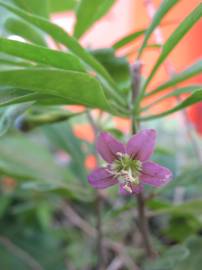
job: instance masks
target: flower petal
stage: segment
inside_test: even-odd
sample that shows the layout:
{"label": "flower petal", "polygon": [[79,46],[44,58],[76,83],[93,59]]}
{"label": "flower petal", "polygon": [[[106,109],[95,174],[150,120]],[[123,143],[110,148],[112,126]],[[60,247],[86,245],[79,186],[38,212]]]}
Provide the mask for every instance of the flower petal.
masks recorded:
{"label": "flower petal", "polygon": [[106,168],[98,168],[91,172],[91,173],[88,177],[88,181],[94,188],[99,189],[104,189],[113,185],[117,184],[118,182],[107,170]]}
{"label": "flower petal", "polygon": [[125,153],[125,148],[123,144],[117,140],[112,136],[108,133],[102,132],[98,137],[96,143],[96,148],[99,153],[102,157],[103,159],[109,163],[114,162],[112,161],[117,158],[116,157],[117,152]]}
{"label": "flower petal", "polygon": [[142,131],[141,131],[133,136],[128,142],[126,148],[126,152],[131,156],[141,161],[145,161],[149,159],[153,152],[155,144],[156,135],[156,131],[153,129],[146,129]]}
{"label": "flower petal", "polygon": [[142,173],[140,176],[141,181],[147,184],[158,187],[166,184],[170,181],[172,176],[172,172],[167,168],[160,165],[156,163],[151,161],[148,161],[143,163]]}
{"label": "flower petal", "polygon": [[123,195],[128,195],[137,194],[143,191],[143,186],[142,184],[136,185],[130,185],[130,186],[132,190],[132,191],[131,193],[125,189],[124,190],[124,185],[126,184],[120,184],[119,193]]}

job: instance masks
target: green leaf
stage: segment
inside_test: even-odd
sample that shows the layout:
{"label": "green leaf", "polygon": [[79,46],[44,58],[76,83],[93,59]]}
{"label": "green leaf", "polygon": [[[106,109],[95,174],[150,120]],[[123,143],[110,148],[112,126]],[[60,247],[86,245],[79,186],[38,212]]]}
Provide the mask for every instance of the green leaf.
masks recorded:
{"label": "green leaf", "polygon": [[158,118],[167,116],[168,115],[176,112],[181,110],[198,102],[202,101],[202,88],[201,86],[200,90],[196,91],[189,97],[172,109],[166,111],[162,113],[157,114],[144,117],[140,117],[141,121],[145,121]]}
{"label": "green leaf", "polygon": [[58,1],[53,0],[49,0],[49,7],[50,13],[62,12],[64,11],[73,10],[77,4],[77,0],[56,0]]}
{"label": "green leaf", "polygon": [[44,1],[38,0],[25,0],[27,1],[21,0],[12,0],[17,6],[27,11],[28,12],[35,14],[39,16],[46,17],[47,19],[49,15],[48,0],[42,0]]}
{"label": "green leaf", "polygon": [[115,43],[114,43],[112,47],[116,50],[121,48],[135,40],[140,37],[144,34],[146,30],[144,28],[143,30],[137,31],[133,33],[126,36]]}
{"label": "green leaf", "polygon": [[0,84],[3,86],[7,86],[13,88],[19,88],[24,89],[42,94],[46,94],[48,99],[52,95],[57,97],[62,98],[69,103],[85,105],[90,107],[103,109],[109,111],[111,110],[106,99],[101,87],[99,83],[96,79],[89,75],[83,73],[70,71],[66,71],[54,69],[45,69],[25,69],[9,71],[0,71]]}
{"label": "green leaf", "polygon": [[144,266],[144,270],[173,270],[176,265],[182,261],[184,261],[189,255],[189,249],[182,245],[177,245],[175,246],[174,246],[165,251],[165,253],[161,254],[161,256],[155,260],[152,261],[152,260],[147,261]]}
{"label": "green leaf", "polygon": [[63,191],[65,195],[70,197],[75,198],[81,201],[88,201],[92,200],[92,193],[88,189],[84,189],[75,177],[70,170],[58,164],[55,158],[45,144],[41,144],[38,142],[31,141],[27,136],[19,135],[13,136],[5,136],[1,138],[0,143],[0,171],[5,175],[15,177],[23,181],[23,180],[27,181],[22,184],[22,188],[29,190],[29,189],[37,191],[46,191],[54,189],[59,189]]}
{"label": "green leaf", "polygon": [[74,30],[74,35],[76,38],[80,38],[90,27],[108,11],[114,3],[116,1],[112,0],[81,0],[76,12],[77,21],[76,22]]}
{"label": "green leaf", "polygon": [[36,106],[25,113],[19,118],[18,117],[16,125],[22,130],[25,131],[29,131],[34,128],[44,125],[60,122],[69,120],[70,119],[81,114],[82,113],[73,113],[64,109],[60,109],[62,108],[53,106],[55,107],[48,106],[48,108],[40,107]]}
{"label": "green leaf", "polygon": [[202,247],[202,238],[199,236],[192,236],[185,242],[186,246],[189,250],[190,255],[186,257],[185,260],[182,261],[173,268],[173,270],[183,270],[187,269],[194,270],[199,270],[201,269],[202,261],[201,253]]}
{"label": "green leaf", "polygon": [[83,150],[82,146],[82,142],[78,139],[77,139],[73,133],[70,125],[64,122],[65,123],[59,123],[48,126],[44,126],[43,129],[52,147],[65,151],[71,157],[70,168],[71,166],[73,172],[82,183],[86,185],[87,183],[86,178],[87,180],[87,176],[84,165],[86,154]]}
{"label": "green leaf", "polygon": [[16,57],[10,56],[4,53],[1,53],[0,51],[0,69],[2,70],[6,69],[4,68],[6,67],[11,69],[12,67],[12,69],[18,67],[18,68],[21,67],[28,67],[32,66],[32,63],[27,62],[20,59]]}
{"label": "green leaf", "polygon": [[100,49],[92,51],[93,56],[103,65],[112,77],[116,83],[119,89],[122,93],[128,93],[131,87],[132,83],[131,73],[130,66],[127,59],[123,57],[116,57],[115,55],[115,51],[112,49]]}
{"label": "green leaf", "polygon": [[32,24],[37,27],[41,30],[47,33],[54,39],[68,48],[82,60],[88,67],[97,72],[97,76],[101,81],[104,86],[104,89],[107,89],[106,93],[112,96],[114,100],[120,104],[125,105],[125,103],[121,97],[116,90],[116,86],[112,79],[102,65],[97,62],[93,56],[83,48],[81,47],[79,43],[60,27],[54,24],[43,18],[38,17],[17,8],[1,1],[0,2],[0,6],[1,6],[20,17],[26,21]]}
{"label": "green leaf", "polygon": [[175,75],[169,80],[155,89],[153,90],[145,96],[150,96],[163,90],[170,87],[174,86],[179,83],[196,75],[202,73],[202,60],[199,60],[191,66],[179,73]]}
{"label": "green leaf", "polygon": [[202,188],[202,180],[201,182],[202,176],[202,168],[200,165],[198,166],[189,165],[191,166],[184,168],[182,172],[176,177],[175,181],[172,181],[166,188],[166,190],[168,190],[172,192],[178,187],[183,187],[186,192],[190,191],[201,192]]}
{"label": "green leaf", "polygon": [[5,20],[4,26],[7,32],[8,32],[11,34],[13,34],[21,37],[29,41],[39,45],[46,46],[47,46],[44,38],[40,32],[29,24],[22,20],[20,20],[17,18],[10,18],[9,16],[9,18]]}
{"label": "green leaf", "polygon": [[178,0],[164,0],[155,14],[155,15],[150,25],[147,29],[145,33],[145,36],[141,47],[140,48],[138,55],[138,57],[139,59],[143,51],[146,46],[149,39],[155,29],[160,23],[165,16],[174,6],[176,4],[180,1]]}
{"label": "green leaf", "polygon": [[0,87],[0,106],[4,106],[21,103],[22,102],[31,101],[35,100],[35,95],[37,94],[34,94],[31,92],[24,90],[22,90],[14,88],[4,87]]}
{"label": "green leaf", "polygon": [[33,142],[24,136],[19,135],[14,137],[9,136],[5,136],[1,138],[0,143],[0,171],[8,175],[28,179],[32,179],[56,183],[58,186],[63,185],[63,180],[65,179],[65,175],[64,170],[57,165],[54,159],[50,154],[45,146],[38,143]]}
{"label": "green leaf", "polygon": [[180,24],[177,28],[170,36],[162,48],[162,51],[148,78],[144,84],[143,86],[142,93],[143,94],[147,86],[157,71],[160,66],[165,60],[171,52],[181,40],[184,36],[202,16],[202,4],[199,4]]}
{"label": "green leaf", "polygon": [[201,213],[202,201],[201,199],[195,199],[197,200],[192,200],[188,201],[178,204],[174,205],[174,204],[166,206],[165,204],[162,208],[161,208],[154,210],[153,211],[153,215],[171,214],[189,214],[198,215]]}
{"label": "green leaf", "polygon": [[80,71],[84,71],[84,68],[80,60],[76,56],[69,53],[66,53],[50,49],[35,45],[23,43],[24,42],[15,41],[2,38],[0,38],[0,51],[8,54],[28,60],[33,61],[39,64],[45,64],[45,65],[59,68],[67,70]]}
{"label": "green leaf", "polygon": [[201,85],[193,85],[189,86],[180,88],[178,88],[172,92],[167,94],[168,95],[165,95],[156,100],[145,107],[140,111],[144,111],[150,108],[156,104],[168,98],[173,97],[177,97],[183,94],[190,93],[200,90],[202,87]]}

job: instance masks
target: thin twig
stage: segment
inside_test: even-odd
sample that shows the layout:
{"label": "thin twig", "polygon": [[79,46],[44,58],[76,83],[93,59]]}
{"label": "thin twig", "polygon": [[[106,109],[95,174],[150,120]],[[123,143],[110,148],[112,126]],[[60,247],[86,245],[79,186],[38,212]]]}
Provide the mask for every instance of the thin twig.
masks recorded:
{"label": "thin twig", "polygon": [[0,236],[0,243],[7,249],[17,257],[19,258],[33,270],[44,270],[40,264],[29,254],[21,248],[14,244],[11,240],[4,236]]}
{"label": "thin twig", "polygon": [[[95,228],[93,227],[85,220],[68,204],[63,209],[65,210],[63,210],[66,217],[71,223],[82,231],[90,237],[92,238],[96,238],[97,236],[97,232]],[[140,270],[139,269],[130,257],[126,254],[125,249],[125,247],[120,243],[113,241],[109,239],[104,239],[103,237],[103,247],[105,247],[105,249],[110,249],[117,253],[119,257],[121,257],[123,261],[125,266],[126,266],[130,269],[136,270]]]}

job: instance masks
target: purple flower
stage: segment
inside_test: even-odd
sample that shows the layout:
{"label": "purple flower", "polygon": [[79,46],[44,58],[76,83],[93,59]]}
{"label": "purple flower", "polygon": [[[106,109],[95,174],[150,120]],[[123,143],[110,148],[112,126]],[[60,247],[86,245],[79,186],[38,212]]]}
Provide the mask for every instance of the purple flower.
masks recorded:
{"label": "purple flower", "polygon": [[154,150],[156,135],[156,131],[152,129],[146,129],[132,136],[126,145],[123,144],[111,136],[110,134],[103,132],[98,136],[96,144],[97,150],[103,159],[107,162],[106,166],[95,169],[88,177],[89,182],[95,189],[103,189],[119,183],[121,194],[132,194],[141,192],[145,183],[157,187],[164,185],[170,181],[172,174],[170,170],[154,162],[149,160]]}

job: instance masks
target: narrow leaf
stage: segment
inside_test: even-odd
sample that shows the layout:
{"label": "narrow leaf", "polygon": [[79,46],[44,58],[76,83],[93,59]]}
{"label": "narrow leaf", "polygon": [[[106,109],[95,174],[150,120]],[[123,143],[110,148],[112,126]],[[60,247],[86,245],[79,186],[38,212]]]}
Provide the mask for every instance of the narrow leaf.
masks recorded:
{"label": "narrow leaf", "polygon": [[48,46],[47,45],[43,36],[41,32],[37,31],[34,27],[24,21],[17,18],[10,18],[9,16],[9,18],[5,20],[4,26],[7,32],[8,32],[11,34],[19,36],[29,41],[39,45],[46,46]]}
{"label": "narrow leaf", "polygon": [[62,12],[70,10],[73,10],[77,4],[77,0],[56,0],[58,1],[54,0],[49,0],[49,8],[51,13]]}
{"label": "narrow leaf", "polygon": [[19,118],[17,120],[16,124],[23,130],[29,131],[30,130],[37,127],[44,125],[56,123],[66,121],[72,118],[73,117],[81,115],[81,113],[73,113],[64,109],[48,106],[48,108],[42,109],[37,107],[32,109],[25,113]]}
{"label": "narrow leaf", "polygon": [[150,25],[146,31],[145,35],[144,40],[141,47],[139,51],[138,57],[139,59],[143,51],[146,46],[149,39],[151,35],[155,29],[160,23],[164,17],[170,10],[170,9],[174,7],[174,5],[178,3],[180,1],[178,0],[164,0],[157,11]]}
{"label": "narrow leaf", "polygon": [[189,97],[172,109],[169,110],[159,114],[152,115],[145,117],[140,117],[141,121],[145,121],[158,118],[164,117],[168,115],[176,112],[192,105],[198,102],[202,101],[202,86],[201,89],[195,92]]}
{"label": "narrow leaf", "polygon": [[91,107],[98,108],[105,110],[110,110],[108,103],[105,97],[101,87],[98,81],[93,77],[83,73],[78,72],[58,70],[42,69],[20,69],[22,70],[4,71],[0,71],[0,83],[2,86],[6,86],[15,88],[26,89],[30,91],[36,92],[40,94],[52,95],[62,98],[66,101],[84,105]]}
{"label": "narrow leaf", "polygon": [[42,47],[36,45],[28,44],[22,42],[10,40],[2,38],[0,38],[0,51],[8,54],[38,63],[63,69],[68,70],[80,71],[84,71],[83,65],[82,64],[80,60],[74,55]]}
{"label": "narrow leaf", "polygon": [[190,93],[200,90],[202,87],[200,84],[198,85],[191,85],[186,87],[178,88],[170,93],[167,94],[154,101],[142,109],[141,111],[144,111],[150,108],[156,104],[168,98],[173,97],[177,97],[183,94]]}
{"label": "narrow leaf", "polygon": [[152,91],[145,96],[150,96],[154,94],[158,93],[158,92],[170,87],[175,86],[175,85],[196,75],[202,73],[202,60],[198,61],[191,66],[184,70],[182,72],[175,75],[169,80]]}
{"label": "narrow leaf", "polygon": [[74,31],[74,35],[76,38],[80,38],[91,26],[107,12],[114,3],[116,1],[112,0],[81,0],[76,13],[77,18],[77,22],[76,22]]}
{"label": "narrow leaf", "polygon": [[137,31],[133,33],[126,36],[115,43],[114,44],[112,47],[117,50],[118,49],[119,49],[123,47],[129,43],[135,40],[140,37],[144,34],[146,30],[145,29],[143,30]]}
{"label": "narrow leaf", "polygon": [[199,4],[184,20],[171,35],[163,46],[162,51],[159,57],[143,87],[142,93],[144,93],[145,90],[147,86],[153,77],[160,66],[165,60],[171,52],[181,40],[184,36],[202,16],[202,4]]}
{"label": "narrow leaf", "polygon": [[49,14],[49,6],[48,0],[42,0],[44,1],[38,0],[25,0],[27,1],[21,0],[13,0],[16,5],[21,8],[27,11],[28,12],[35,14],[39,16],[45,17],[48,18]]}

